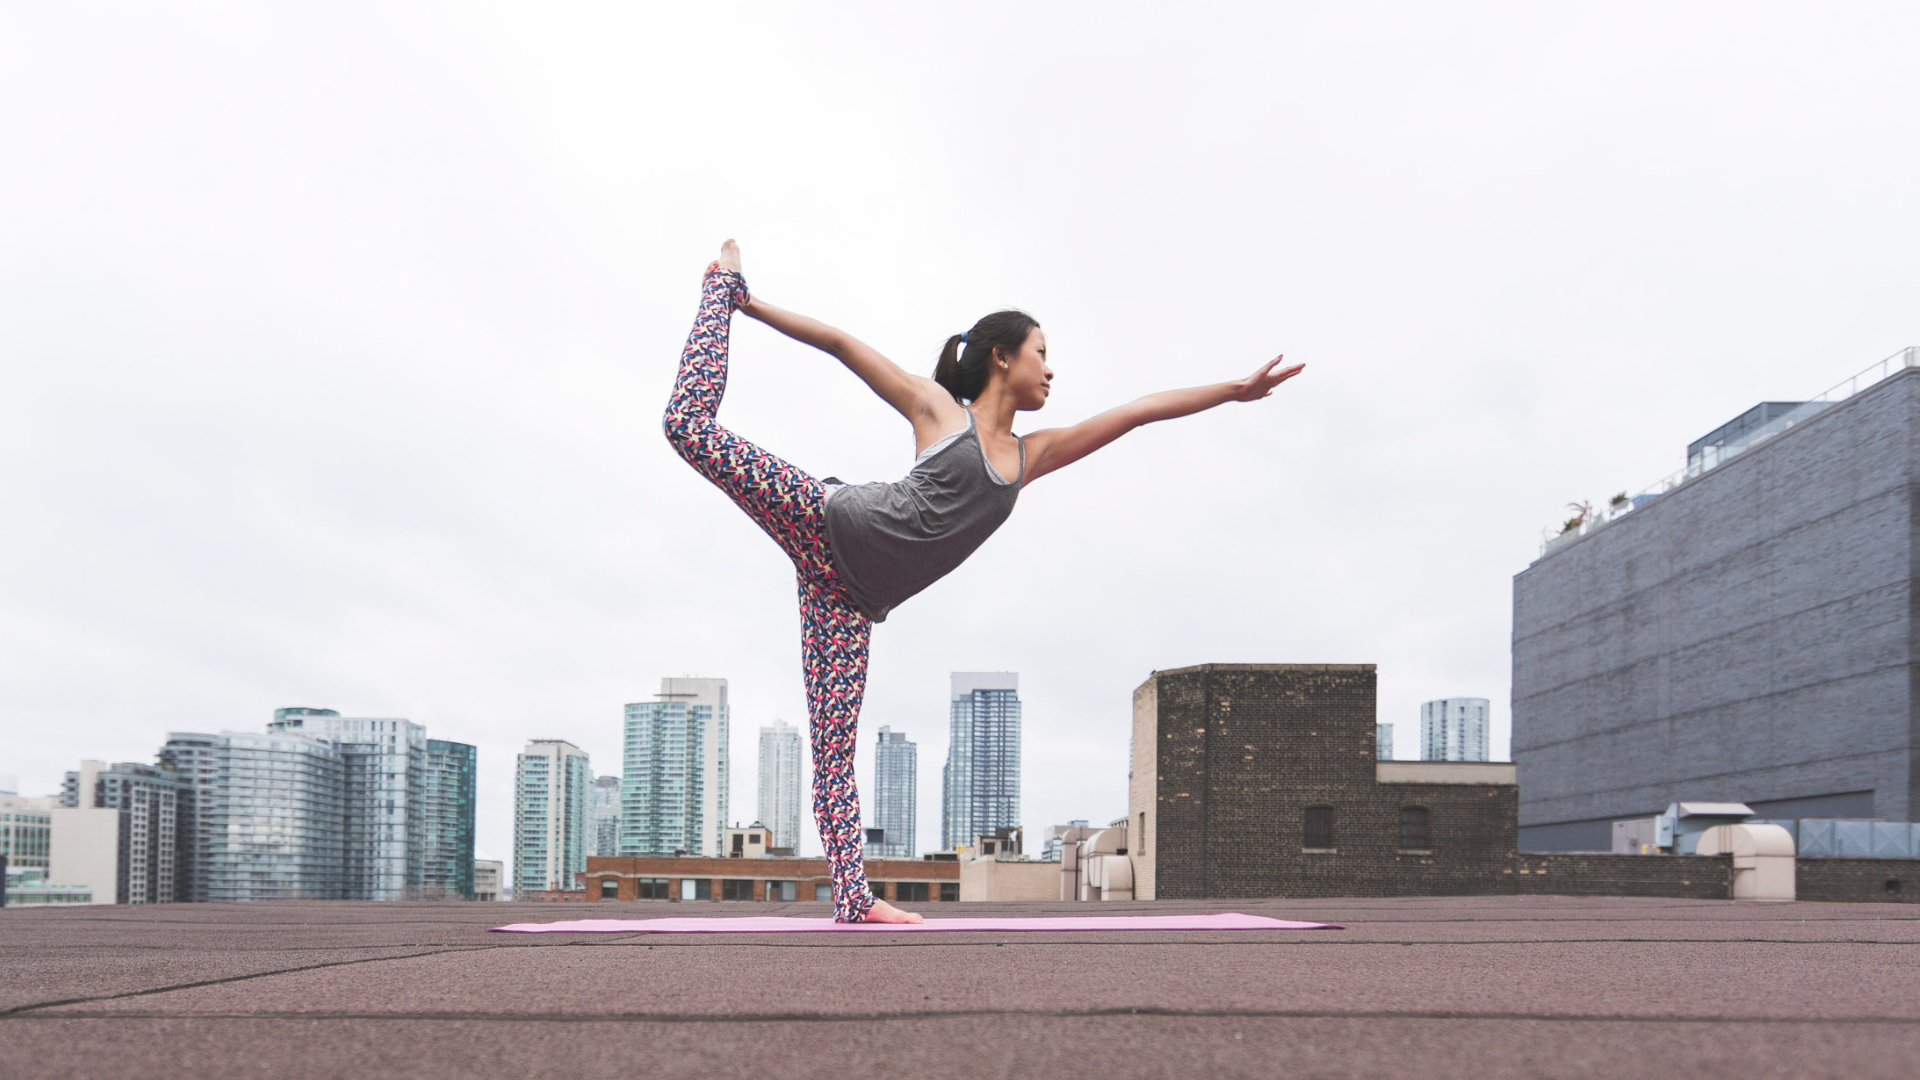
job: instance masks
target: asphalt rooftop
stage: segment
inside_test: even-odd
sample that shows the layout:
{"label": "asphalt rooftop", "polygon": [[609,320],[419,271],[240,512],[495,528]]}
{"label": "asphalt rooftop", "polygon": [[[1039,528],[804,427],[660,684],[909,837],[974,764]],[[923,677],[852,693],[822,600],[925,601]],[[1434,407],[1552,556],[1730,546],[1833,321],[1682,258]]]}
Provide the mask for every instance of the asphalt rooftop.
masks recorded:
{"label": "asphalt rooftop", "polygon": [[[1580,1077],[1912,1077],[1920,1074],[1920,905],[1720,902],[1613,898],[1466,897],[1102,904],[1097,914],[1235,911],[1348,925],[1323,931],[713,935],[488,933],[494,924],[590,917],[827,913],[826,904],[650,903],[580,905],[308,902],[0,910],[0,1077],[462,1077],[524,1076],[1035,1077]],[[928,915],[1095,914],[1077,904],[928,904]]]}

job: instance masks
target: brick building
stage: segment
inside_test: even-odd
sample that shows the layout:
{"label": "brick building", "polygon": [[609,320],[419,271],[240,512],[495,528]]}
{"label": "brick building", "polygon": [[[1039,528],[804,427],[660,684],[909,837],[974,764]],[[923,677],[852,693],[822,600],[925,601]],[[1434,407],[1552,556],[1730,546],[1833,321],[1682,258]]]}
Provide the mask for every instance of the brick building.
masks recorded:
{"label": "brick building", "polygon": [[1382,761],[1377,758],[1375,665],[1216,664],[1156,672],[1136,690],[1129,810],[1135,895],[1139,899],[1220,897],[1461,894],[1509,891],[1515,850],[1518,797],[1511,766],[1503,763]]}
{"label": "brick building", "polygon": [[[1731,898],[1736,867],[1726,856],[1656,856],[1591,853],[1521,854],[1517,849],[1519,793],[1510,763],[1377,761],[1374,665],[1222,664],[1156,672],[1136,690],[1127,836],[1134,899],[1508,894],[1645,896],[1720,899]],[[1857,901],[1920,901],[1920,860],[1801,859],[1795,868],[1801,898]]]}
{"label": "brick building", "polygon": [[[831,878],[825,858],[775,856],[736,858],[692,856],[636,856],[632,857],[589,857],[585,874],[587,900],[604,900],[825,901],[831,899]],[[867,859],[864,865],[875,896],[894,902],[959,901],[960,865],[954,860]]]}

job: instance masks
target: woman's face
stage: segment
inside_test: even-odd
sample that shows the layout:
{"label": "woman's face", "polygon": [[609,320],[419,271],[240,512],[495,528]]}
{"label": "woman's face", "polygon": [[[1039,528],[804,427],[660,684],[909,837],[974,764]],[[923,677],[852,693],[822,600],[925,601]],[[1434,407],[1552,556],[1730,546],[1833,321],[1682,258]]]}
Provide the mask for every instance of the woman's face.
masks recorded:
{"label": "woman's face", "polygon": [[1045,406],[1054,374],[1046,362],[1046,343],[1043,331],[1038,327],[1032,327],[1016,356],[1009,358],[996,349],[995,364],[1019,410],[1037,410]]}

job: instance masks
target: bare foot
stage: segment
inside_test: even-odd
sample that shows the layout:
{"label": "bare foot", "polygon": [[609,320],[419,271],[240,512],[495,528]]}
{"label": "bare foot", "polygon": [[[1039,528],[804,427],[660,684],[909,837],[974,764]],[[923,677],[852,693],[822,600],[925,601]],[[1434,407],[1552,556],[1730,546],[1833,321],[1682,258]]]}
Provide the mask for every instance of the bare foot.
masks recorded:
{"label": "bare foot", "polygon": [[903,911],[882,900],[876,899],[863,920],[869,922],[901,924],[919,924],[924,922],[924,918],[919,913]]}
{"label": "bare foot", "polygon": [[720,256],[716,263],[718,267],[738,272],[742,272],[741,258],[738,246],[734,240],[728,239],[722,245]]}

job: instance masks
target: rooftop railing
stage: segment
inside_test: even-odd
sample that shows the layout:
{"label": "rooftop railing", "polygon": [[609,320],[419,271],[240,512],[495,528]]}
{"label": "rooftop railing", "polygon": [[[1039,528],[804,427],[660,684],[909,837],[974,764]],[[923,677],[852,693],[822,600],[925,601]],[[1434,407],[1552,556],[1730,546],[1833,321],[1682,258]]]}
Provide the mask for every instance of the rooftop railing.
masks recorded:
{"label": "rooftop railing", "polygon": [[1606,527],[1662,495],[1806,421],[1835,404],[1848,399],[1906,369],[1920,367],[1920,346],[1910,346],[1894,353],[1792,409],[1724,444],[1704,447],[1699,458],[1638,493],[1588,512],[1556,534],[1543,538],[1540,558]]}

